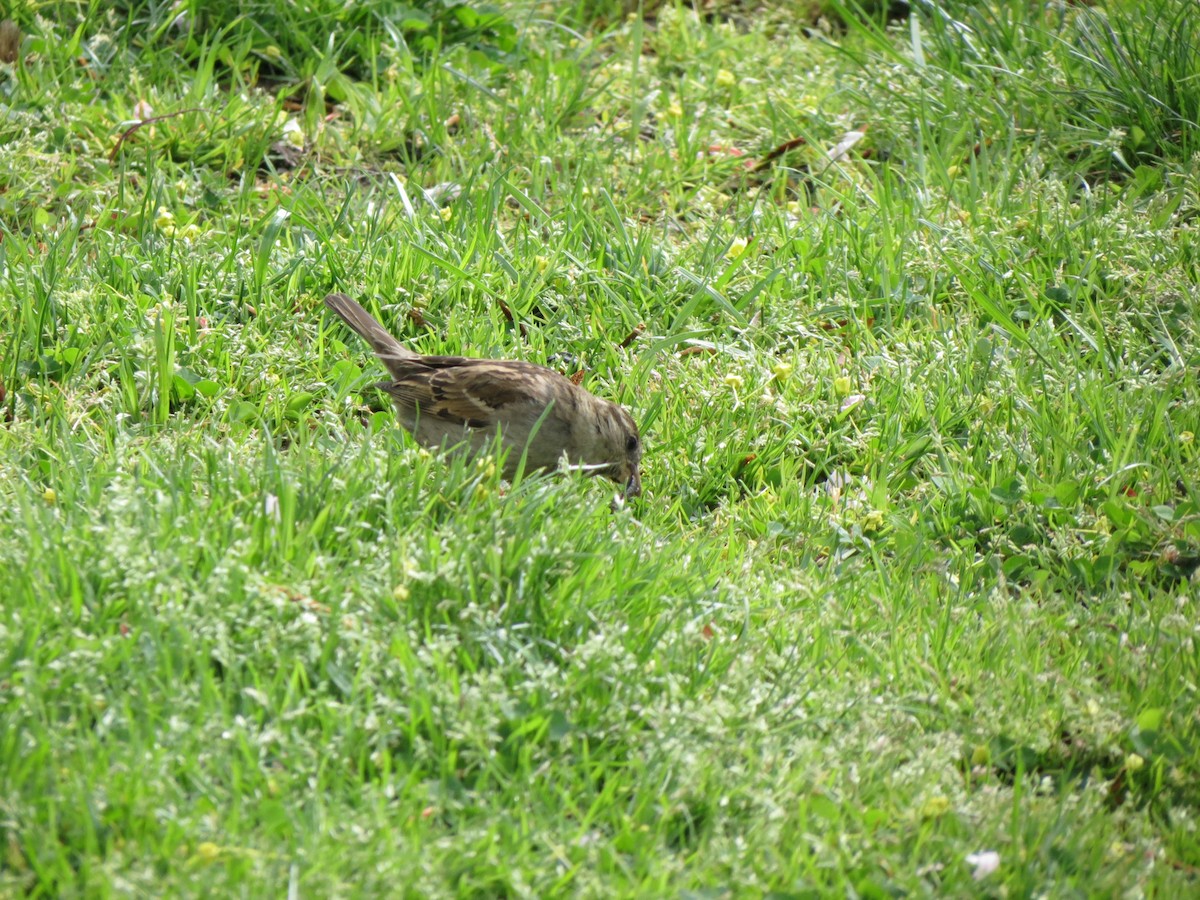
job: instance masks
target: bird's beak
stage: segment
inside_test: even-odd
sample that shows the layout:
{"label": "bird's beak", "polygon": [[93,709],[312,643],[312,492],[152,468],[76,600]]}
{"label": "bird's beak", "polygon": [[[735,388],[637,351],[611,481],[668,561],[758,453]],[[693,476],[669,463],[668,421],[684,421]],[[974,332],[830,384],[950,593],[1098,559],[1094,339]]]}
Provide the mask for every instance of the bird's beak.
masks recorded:
{"label": "bird's beak", "polygon": [[641,480],[639,471],[635,468],[624,489],[624,498],[638,497],[641,493]]}

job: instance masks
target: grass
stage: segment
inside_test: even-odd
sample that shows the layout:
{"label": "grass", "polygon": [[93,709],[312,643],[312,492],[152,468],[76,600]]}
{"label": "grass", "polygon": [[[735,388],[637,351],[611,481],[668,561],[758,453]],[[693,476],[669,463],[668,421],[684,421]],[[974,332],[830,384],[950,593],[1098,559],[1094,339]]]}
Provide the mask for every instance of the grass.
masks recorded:
{"label": "grass", "polygon": [[[24,4],[15,13],[24,35],[19,61],[0,67],[0,566],[0,895],[811,896],[1156,896],[1193,893],[1200,868],[1197,615],[1200,262],[1194,21],[1180,0],[1147,5],[921,4],[900,22],[838,6],[821,19],[719,4],[710,16],[666,3],[639,19],[617,4],[498,4],[494,18],[395,27],[382,3],[304,18],[289,4],[258,3],[246,18],[203,23],[135,5]],[[613,514],[610,487],[573,476],[502,483],[493,464],[435,458],[414,448],[374,389],[379,365],[320,305],[331,289],[356,295],[416,349],[528,359],[557,367],[632,410],[646,437],[645,497]]]}

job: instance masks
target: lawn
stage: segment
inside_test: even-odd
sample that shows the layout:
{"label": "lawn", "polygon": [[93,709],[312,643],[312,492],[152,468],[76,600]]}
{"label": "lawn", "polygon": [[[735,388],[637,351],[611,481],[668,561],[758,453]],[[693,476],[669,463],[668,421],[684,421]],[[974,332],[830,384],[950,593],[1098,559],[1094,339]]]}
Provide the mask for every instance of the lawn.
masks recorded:
{"label": "lawn", "polygon": [[[829,2],[618,3],[267,0],[230,4],[17,0],[0,35],[0,847],[0,896],[576,897],[1183,897],[1200,889],[1200,21],[1190,0],[917,3],[893,16]],[[643,497],[614,505],[612,483],[573,474],[502,481],[495,459],[433,456],[412,443],[375,387],[385,370],[321,302],[331,290],[353,295],[418,352],[530,360],[556,369],[630,410],[644,435]]]}

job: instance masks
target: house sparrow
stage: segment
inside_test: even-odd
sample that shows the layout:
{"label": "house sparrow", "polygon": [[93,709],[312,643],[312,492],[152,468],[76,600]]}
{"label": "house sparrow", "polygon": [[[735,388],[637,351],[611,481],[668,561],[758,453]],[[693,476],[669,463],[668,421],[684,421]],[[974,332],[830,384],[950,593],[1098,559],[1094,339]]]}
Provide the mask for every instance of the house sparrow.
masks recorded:
{"label": "house sparrow", "polygon": [[512,478],[524,452],[527,471],[555,469],[565,455],[569,466],[589,474],[603,475],[624,486],[625,498],[641,494],[640,463],[642,447],[637,426],[624,408],[595,396],[553,370],[527,362],[442,356],[423,356],[406,349],[359,304],[344,294],[329,294],[324,303],[369,344],[393,377],[376,385],[392,398],[400,422],[421,446],[432,449],[464,443],[474,452],[490,447],[498,430],[507,452],[504,475]]}

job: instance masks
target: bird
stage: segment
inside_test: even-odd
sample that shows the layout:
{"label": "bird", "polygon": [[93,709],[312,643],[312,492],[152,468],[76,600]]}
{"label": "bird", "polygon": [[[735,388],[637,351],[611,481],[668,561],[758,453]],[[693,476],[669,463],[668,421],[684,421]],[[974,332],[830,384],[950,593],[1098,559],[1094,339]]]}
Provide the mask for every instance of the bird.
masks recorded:
{"label": "bird", "polygon": [[326,295],[324,304],[369,345],[392,377],[375,385],[392,399],[399,421],[421,447],[432,450],[460,446],[475,454],[491,449],[498,433],[505,451],[504,477],[512,479],[524,459],[525,471],[550,471],[563,466],[591,475],[605,476],[622,486],[625,499],[641,495],[642,441],[635,421],[622,406],[591,394],[552,369],[522,361],[417,354],[405,347],[362,306],[342,292]]}

